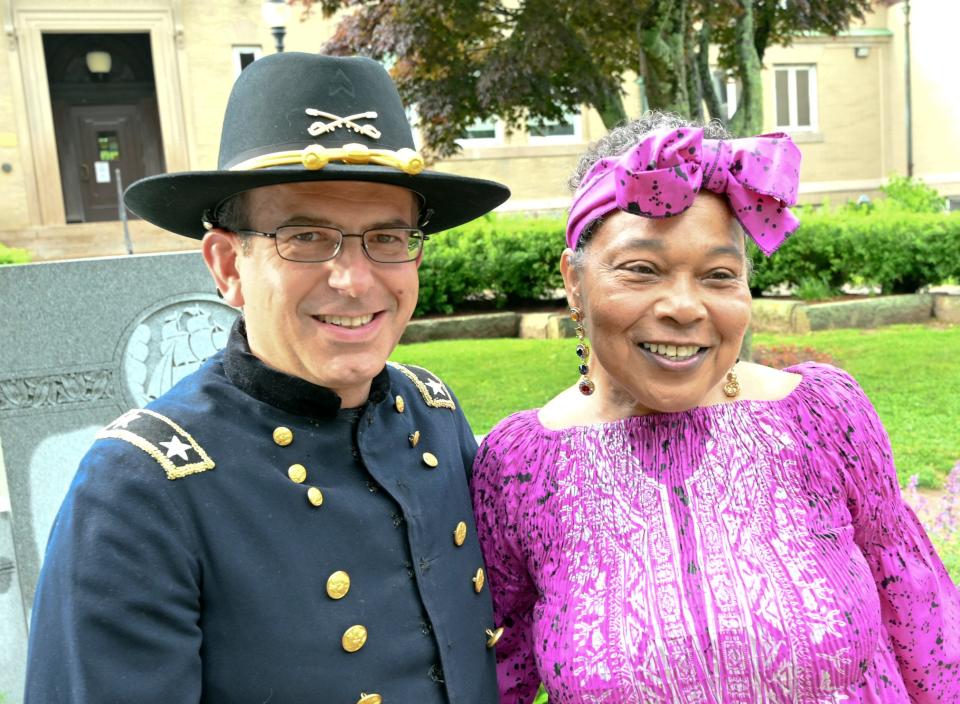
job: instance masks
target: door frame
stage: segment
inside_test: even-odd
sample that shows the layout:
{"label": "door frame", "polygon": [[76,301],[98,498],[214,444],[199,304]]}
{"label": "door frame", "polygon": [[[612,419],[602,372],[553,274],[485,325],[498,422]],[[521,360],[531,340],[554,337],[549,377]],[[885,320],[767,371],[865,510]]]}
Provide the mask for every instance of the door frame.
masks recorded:
{"label": "door frame", "polygon": [[186,74],[182,45],[182,32],[176,14],[179,2],[143,2],[148,8],[129,10],[101,10],[93,3],[82,0],[69,10],[55,10],[51,8],[12,8],[13,36],[8,38],[11,50],[9,54],[15,113],[26,118],[18,121],[17,132],[22,154],[33,155],[24,159],[29,219],[36,225],[65,225],[66,220],[52,109],[41,34],[51,32],[85,34],[112,33],[149,33],[154,70],[154,80],[165,166],[168,171],[189,170],[191,141],[186,122],[185,88],[183,81]]}

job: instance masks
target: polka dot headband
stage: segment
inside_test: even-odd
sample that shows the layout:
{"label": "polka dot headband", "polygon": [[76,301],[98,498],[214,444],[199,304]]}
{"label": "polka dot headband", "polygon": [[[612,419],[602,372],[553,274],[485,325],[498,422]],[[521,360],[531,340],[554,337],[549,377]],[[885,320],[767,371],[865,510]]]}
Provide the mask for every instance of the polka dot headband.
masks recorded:
{"label": "polka dot headband", "polygon": [[769,256],[797,229],[800,223],[787,207],[796,204],[801,154],[788,135],[779,133],[729,140],[704,139],[702,127],[682,127],[654,131],[624,154],[598,160],[584,178],[574,197],[567,224],[566,235],[568,247],[575,248],[585,228],[603,215],[617,209],[645,217],[660,218],[678,215],[690,207],[701,188],[725,196],[733,214],[762,251]]}

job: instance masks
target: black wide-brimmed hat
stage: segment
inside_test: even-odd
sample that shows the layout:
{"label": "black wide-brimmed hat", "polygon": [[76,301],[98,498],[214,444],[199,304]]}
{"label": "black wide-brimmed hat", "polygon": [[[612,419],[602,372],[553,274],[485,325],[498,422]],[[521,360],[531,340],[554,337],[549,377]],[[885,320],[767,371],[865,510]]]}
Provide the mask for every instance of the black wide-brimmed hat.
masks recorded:
{"label": "black wide-brimmed hat", "polygon": [[129,209],[151,223],[181,235],[200,239],[216,220],[217,206],[234,194],[259,187],[303,181],[364,181],[396,185],[418,192],[424,202],[421,214],[425,233],[438,232],[469,221],[495,208],[509,197],[508,187],[496,182],[425,170],[422,157],[416,152],[411,128],[394,83],[385,69],[375,61],[361,57],[346,58],[292,52],[276,54],[255,61],[242,72],[231,92],[225,115],[217,170],[163,174],[138,180],[127,189],[123,198]]}

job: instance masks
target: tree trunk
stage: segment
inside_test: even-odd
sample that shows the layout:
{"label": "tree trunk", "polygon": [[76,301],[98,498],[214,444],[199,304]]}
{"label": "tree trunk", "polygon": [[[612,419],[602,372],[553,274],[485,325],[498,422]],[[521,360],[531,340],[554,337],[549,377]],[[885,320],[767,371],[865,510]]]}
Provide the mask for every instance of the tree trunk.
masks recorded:
{"label": "tree trunk", "polygon": [[688,99],[689,104],[688,113],[688,118],[703,122],[704,116],[704,97],[706,92],[710,87],[709,73],[705,86],[697,66],[698,58],[696,47],[697,40],[694,30],[688,26],[684,31],[685,56]]}
{"label": "tree trunk", "polygon": [[718,92],[718,87],[714,81],[710,71],[709,56],[710,32],[708,24],[704,23],[698,37],[698,49],[695,66],[699,75],[707,110],[711,118],[717,119],[726,124],[728,118]]}
{"label": "tree trunk", "polygon": [[736,23],[736,74],[740,81],[741,90],[738,99],[737,110],[729,122],[729,129],[737,136],[756,135],[763,130],[761,66],[754,42],[754,22],[753,12],[754,0],[737,0],[743,12]]}
{"label": "tree trunk", "polygon": [[646,93],[650,107],[677,113],[688,117],[690,105],[687,77],[687,63],[685,53],[685,41],[688,0],[656,0],[643,19],[651,18],[655,22],[648,26],[642,18],[638,24],[638,32],[641,49],[641,73],[645,80]]}
{"label": "tree trunk", "polygon": [[622,96],[618,88],[608,87],[593,97],[592,106],[596,109],[608,131],[620,124],[627,122],[627,115],[624,106]]}

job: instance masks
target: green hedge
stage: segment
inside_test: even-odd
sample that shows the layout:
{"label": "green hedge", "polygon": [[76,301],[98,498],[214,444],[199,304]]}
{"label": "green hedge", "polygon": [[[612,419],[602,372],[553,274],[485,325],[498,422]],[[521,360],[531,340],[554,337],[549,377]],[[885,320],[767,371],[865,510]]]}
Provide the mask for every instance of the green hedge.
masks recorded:
{"label": "green hedge", "polygon": [[32,257],[30,252],[26,249],[14,248],[10,248],[0,243],[0,265],[15,264],[21,264],[30,262]]}
{"label": "green hedge", "polygon": [[564,218],[531,217],[520,215],[488,215],[467,225],[434,236],[426,245],[424,258],[420,271],[420,295],[416,314],[451,313],[468,303],[481,300],[492,300],[498,307],[547,298],[554,290],[563,287],[558,264],[564,241]]}
{"label": "green hedge", "polygon": [[[750,285],[755,294],[782,284],[802,286],[818,280],[834,291],[846,283],[878,284],[884,293],[912,293],[924,286],[960,278],[960,213],[914,213],[892,208],[864,208],[848,207],[835,210],[800,209],[801,228],[769,259],[748,240],[748,248],[756,269]],[[417,315],[454,312],[473,301],[492,299],[498,307],[546,298],[562,285],[558,264],[563,245],[564,217],[530,217],[518,215],[489,215],[465,226],[435,236],[428,242],[421,270],[421,289]]]}
{"label": "green hedge", "polygon": [[764,257],[750,241],[748,247],[755,266],[751,287],[755,294],[781,284],[800,285],[809,280],[821,279],[835,290],[846,283],[878,284],[884,294],[912,293],[925,286],[960,277],[960,213],[913,213],[902,211],[841,209],[836,211],[800,211],[801,227],[771,258]]}

